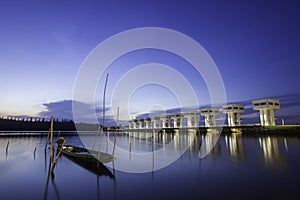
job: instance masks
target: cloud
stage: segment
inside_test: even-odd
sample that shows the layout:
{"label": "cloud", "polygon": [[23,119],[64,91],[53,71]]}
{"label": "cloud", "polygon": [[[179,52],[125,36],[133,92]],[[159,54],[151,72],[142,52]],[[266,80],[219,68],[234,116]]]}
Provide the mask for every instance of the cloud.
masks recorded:
{"label": "cloud", "polygon": [[42,117],[49,118],[52,116],[53,116],[56,118],[62,118],[73,119],[72,108],[72,101],[70,100],[63,100],[65,101],[52,102],[48,103],[44,103],[43,105],[45,108],[46,109],[38,114]]}
{"label": "cloud", "polygon": [[259,116],[259,112],[252,112],[254,113],[242,114],[241,117],[243,119],[249,119],[258,118]]}
{"label": "cloud", "polygon": [[[95,108],[93,105],[82,102],[70,100],[64,100],[62,101],[53,102],[47,103],[42,104],[45,108],[45,110],[39,113],[40,118],[41,117],[49,118],[52,116],[59,119],[69,119],[73,120],[73,114],[76,113],[76,116],[79,116],[79,120],[82,122],[91,122],[93,117],[94,119],[95,113],[100,119],[102,116],[103,109],[101,108]],[[75,111],[72,108],[75,103],[77,110]],[[104,110],[109,111],[110,109],[111,108],[107,108]]]}

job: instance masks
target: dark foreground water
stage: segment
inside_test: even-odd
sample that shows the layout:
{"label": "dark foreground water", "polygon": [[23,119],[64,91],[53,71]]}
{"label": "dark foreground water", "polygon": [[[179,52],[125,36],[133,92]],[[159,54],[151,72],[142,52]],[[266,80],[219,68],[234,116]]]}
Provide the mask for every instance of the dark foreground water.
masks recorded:
{"label": "dark foreground water", "polygon": [[[111,178],[107,176],[98,176],[72,162],[64,156],[60,157],[54,171],[54,177],[48,177],[49,155],[49,150],[44,151],[46,137],[0,137],[0,200],[13,199],[292,199],[300,199],[300,139],[296,137],[270,136],[251,136],[229,135],[220,137],[215,147],[208,156],[199,160],[199,145],[203,144],[207,136],[198,136],[180,158],[170,165],[162,169],[146,173],[128,173],[109,168],[116,178]],[[142,151],[151,146],[151,142],[139,139],[131,139],[132,144],[132,151]],[[65,137],[68,144],[82,145],[79,137]],[[129,138],[124,135],[117,138],[117,143],[122,144],[127,142]],[[158,139],[155,143],[154,149],[163,141]],[[9,140],[8,152],[5,150]],[[166,136],[174,140],[174,136]],[[95,139],[91,135],[90,140]]]}

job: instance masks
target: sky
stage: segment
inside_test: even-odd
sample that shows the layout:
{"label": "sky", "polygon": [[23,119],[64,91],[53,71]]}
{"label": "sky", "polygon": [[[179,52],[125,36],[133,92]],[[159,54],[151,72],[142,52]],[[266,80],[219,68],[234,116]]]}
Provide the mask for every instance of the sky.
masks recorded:
{"label": "sky", "polygon": [[[74,86],[83,63],[90,53],[102,42],[118,33],[132,29],[144,27],[160,27],[174,30],[184,34],[196,41],[204,48],[214,62],[218,69],[223,81],[228,102],[241,102],[268,97],[282,97],[285,103],[285,97],[293,96],[294,108],[300,109],[295,103],[299,97],[300,29],[299,3],[295,1],[213,1],[89,1],[54,1],[0,1],[0,111],[0,115],[24,115],[40,117],[54,115],[60,118],[72,118],[72,109]],[[172,53],[154,49],[146,49],[132,52],[121,56],[110,65],[106,71],[109,75],[109,80],[107,88],[107,108],[119,105],[121,110],[125,107],[130,109],[130,115],[126,115],[127,111],[121,114],[125,121],[128,116],[133,117],[159,109],[169,110],[179,106],[178,95],[159,84],[146,84],[133,91],[123,90],[124,95],[130,93],[130,99],[122,102],[122,94],[113,94],[119,82],[127,72],[147,63],[160,63],[170,67],[180,74],[184,76],[194,90],[200,106],[210,104],[210,93],[202,76],[197,74],[189,62]],[[86,120],[95,114],[101,116],[102,94],[104,82],[104,77],[99,77],[96,83],[95,97],[93,101],[76,102],[86,109],[85,114]],[[150,74],[140,73],[134,79],[143,80]],[[282,105],[281,114],[290,111]],[[172,84],[176,84],[177,76],[174,72]],[[182,88],[181,96],[187,95]],[[294,114],[296,109],[290,109]],[[87,76],[86,81],[90,81]]]}

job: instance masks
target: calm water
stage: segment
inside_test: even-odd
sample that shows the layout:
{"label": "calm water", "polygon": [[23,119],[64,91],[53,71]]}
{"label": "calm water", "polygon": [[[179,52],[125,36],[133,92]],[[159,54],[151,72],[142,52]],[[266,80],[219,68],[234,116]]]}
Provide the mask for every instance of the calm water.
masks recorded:
{"label": "calm water", "polygon": [[[47,137],[0,137],[0,199],[7,199],[218,199],[222,198],[229,199],[285,199],[289,198],[300,199],[300,172],[300,139],[296,137],[268,136],[243,136],[237,135],[221,136],[211,153],[202,159],[198,158],[200,144],[208,143],[209,136],[196,136],[190,146],[179,159],[170,165],[162,169],[146,173],[128,173],[108,168],[115,175],[114,179],[104,176],[98,176],[75,164],[64,156],[60,157],[54,171],[55,177],[48,177],[49,155],[49,148],[45,153],[44,149]],[[147,151],[160,148],[171,140],[175,140],[174,147],[177,148],[181,141],[188,140],[184,135],[168,135],[157,137],[155,141],[141,138],[133,139],[125,135],[117,137],[117,144],[122,148],[131,148],[131,153]],[[81,140],[77,137],[66,137],[67,143],[82,146]],[[88,141],[92,146],[95,136],[88,136],[82,139]],[[105,151],[105,138],[102,142]],[[107,152],[111,152],[111,148],[107,148]],[[9,140],[8,152],[6,147]],[[110,141],[115,137],[111,136]],[[129,142],[133,145],[128,146]]]}

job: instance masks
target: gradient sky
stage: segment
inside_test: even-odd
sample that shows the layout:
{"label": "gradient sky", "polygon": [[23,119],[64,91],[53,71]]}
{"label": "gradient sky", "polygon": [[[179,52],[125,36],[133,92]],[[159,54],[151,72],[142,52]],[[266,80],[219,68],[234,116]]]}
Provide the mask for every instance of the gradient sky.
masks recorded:
{"label": "gradient sky", "polygon": [[[1,93],[0,102],[0,115],[28,115],[39,116],[51,108],[44,105],[72,99],[73,85],[79,68],[85,58],[93,48],[110,36],[129,29],[141,27],[163,27],[179,31],[193,38],[205,48],[216,64],[223,78],[228,101],[233,102],[296,93],[300,93],[299,81],[300,47],[300,26],[299,1],[173,1],[53,1],[0,1],[0,89]],[[112,65],[109,91],[124,71],[136,65],[154,61],[173,65],[184,61],[169,61],[172,56],[153,51],[138,53],[133,53],[126,58],[121,58],[113,65],[123,65],[122,71]],[[188,76],[193,87],[204,90],[203,102],[207,103],[206,93],[201,78],[193,77],[193,72],[182,66],[186,64],[178,64],[175,68]],[[154,87],[145,87],[150,91]]]}

